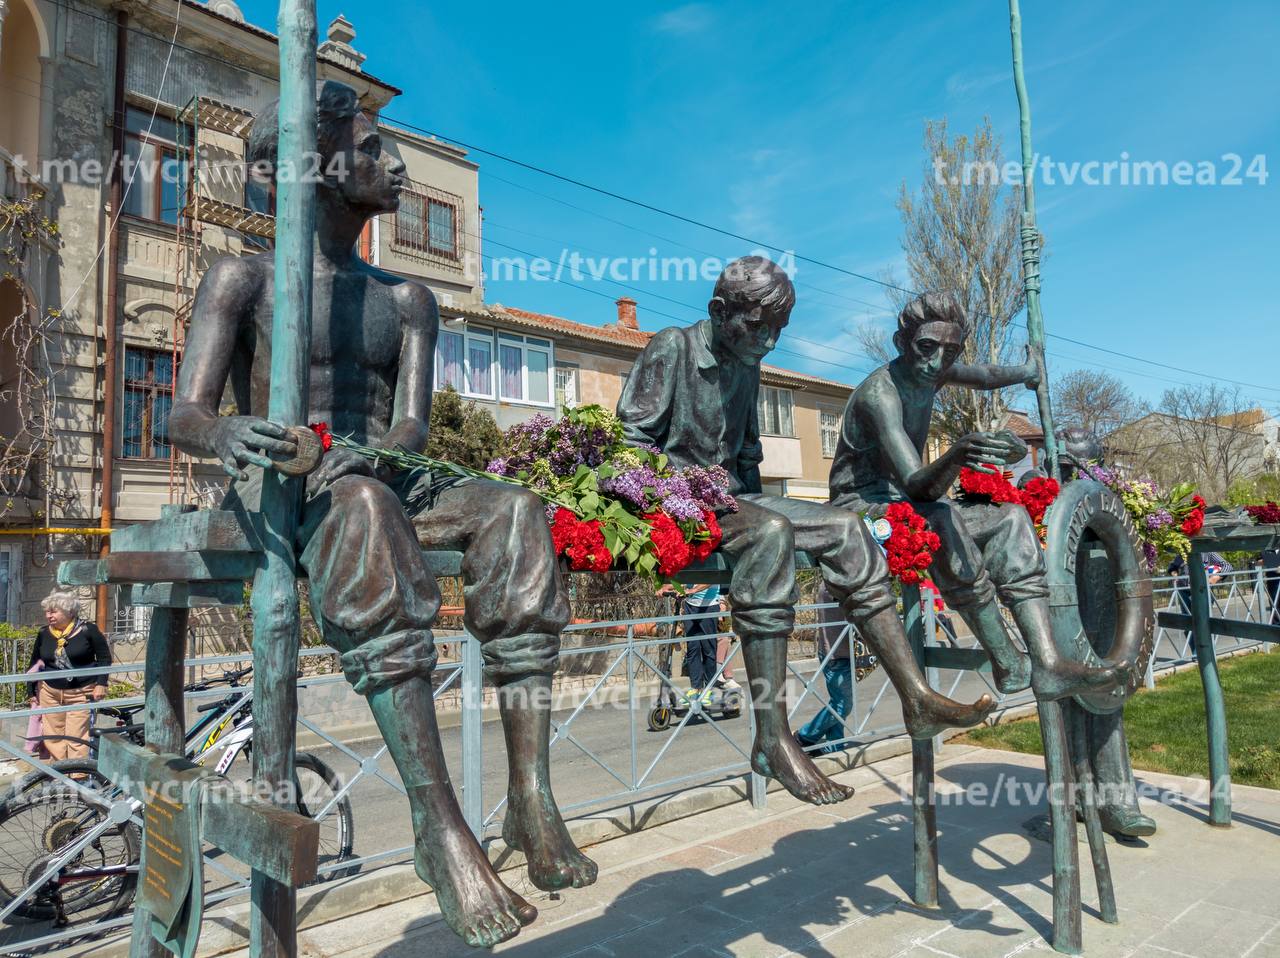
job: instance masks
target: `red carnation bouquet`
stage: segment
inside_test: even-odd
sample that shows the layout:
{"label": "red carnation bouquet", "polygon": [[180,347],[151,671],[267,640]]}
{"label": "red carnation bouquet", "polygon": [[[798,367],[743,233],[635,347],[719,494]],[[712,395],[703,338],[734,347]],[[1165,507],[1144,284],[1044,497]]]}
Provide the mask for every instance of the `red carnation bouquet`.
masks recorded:
{"label": "red carnation bouquet", "polygon": [[1036,526],[1041,527],[1046,511],[1060,492],[1060,485],[1057,480],[1045,476],[1031,479],[1023,489],[1018,489],[999,471],[989,472],[965,467],[960,473],[959,483],[966,498],[981,499],[994,503],[1015,503],[1026,508]]}
{"label": "red carnation bouquet", "polygon": [[1191,499],[1192,508],[1188,510],[1182,520],[1180,527],[1182,533],[1189,537],[1197,535],[1203,528],[1205,516],[1206,502],[1199,494],[1192,494]]}
{"label": "red carnation bouquet", "polygon": [[1258,505],[1247,505],[1243,508],[1257,524],[1280,524],[1280,505],[1273,501],[1268,501],[1264,504]]}
{"label": "red carnation bouquet", "polygon": [[1020,491],[1022,498],[1022,503],[1030,514],[1032,519],[1037,525],[1041,525],[1048,508],[1057,497],[1060,491],[1060,485],[1057,480],[1047,477],[1038,477],[1031,479]]}
{"label": "red carnation bouquet", "polygon": [[885,517],[893,530],[885,544],[886,556],[890,574],[906,585],[916,585],[925,579],[924,572],[930,565],[934,554],[941,546],[939,535],[929,530],[923,517],[908,502],[895,502],[888,507]]}

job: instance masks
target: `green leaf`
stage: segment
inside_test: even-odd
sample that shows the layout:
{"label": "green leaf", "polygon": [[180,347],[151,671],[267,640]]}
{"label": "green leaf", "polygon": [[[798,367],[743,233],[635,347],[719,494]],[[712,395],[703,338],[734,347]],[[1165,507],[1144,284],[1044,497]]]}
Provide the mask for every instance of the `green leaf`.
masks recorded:
{"label": "green leaf", "polygon": [[613,527],[606,525],[602,525],[602,534],[604,538],[606,546],[610,553],[616,556],[620,549],[622,539],[618,532]]}
{"label": "green leaf", "polygon": [[580,506],[584,514],[594,518],[599,511],[601,503],[600,495],[593,491],[583,495],[579,501]]}

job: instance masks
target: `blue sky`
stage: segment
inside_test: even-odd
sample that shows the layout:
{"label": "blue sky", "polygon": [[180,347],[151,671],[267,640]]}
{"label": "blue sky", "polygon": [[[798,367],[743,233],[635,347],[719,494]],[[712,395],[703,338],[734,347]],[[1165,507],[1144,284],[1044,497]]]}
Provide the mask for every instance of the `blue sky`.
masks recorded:
{"label": "blue sky", "polygon": [[[320,27],[342,11],[354,22],[369,71],[405,89],[385,115],[876,278],[893,268],[905,280],[894,199],[901,183],[918,184],[924,174],[921,141],[924,118],[948,118],[953,131],[970,131],[989,114],[1010,159],[1019,157],[1006,6],[1001,0],[924,2],[618,4],[384,1],[374,7],[319,0]],[[1044,267],[1044,308],[1048,330],[1096,345],[1250,384],[1243,392],[1274,409],[1280,406],[1280,318],[1275,287],[1280,253],[1280,12],[1272,0],[1226,4],[1023,0],[1024,41],[1037,151],[1062,163],[1098,160],[1212,161],[1223,178],[1240,155],[1242,185],[1138,187],[1037,184],[1039,220],[1052,252]],[[749,249],[742,243],[474,153],[480,164],[486,254],[515,256],[507,246],[557,260],[565,248],[590,256],[737,256]],[[797,263],[798,304],[776,364],[854,383],[870,368],[852,333],[860,322],[888,323],[889,304],[877,286],[821,267]],[[641,280],[638,293],[586,278],[580,285],[528,280],[489,281],[487,299],[600,325],[613,319],[613,297],[635,295],[644,329],[700,317],[711,283]],[[1055,375],[1083,365],[1108,367],[1147,400],[1192,377],[1051,340],[1049,363]],[[253,0],[244,5],[249,20],[273,29],[274,4]],[[1259,153],[1269,162],[1267,184],[1243,176]]]}

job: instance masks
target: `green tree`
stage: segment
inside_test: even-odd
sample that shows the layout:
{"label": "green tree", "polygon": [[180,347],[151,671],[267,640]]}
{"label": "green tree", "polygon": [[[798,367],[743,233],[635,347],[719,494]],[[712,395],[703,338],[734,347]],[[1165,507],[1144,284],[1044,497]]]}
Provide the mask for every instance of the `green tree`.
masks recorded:
{"label": "green tree", "polygon": [[1238,479],[1230,485],[1224,499],[1224,504],[1230,506],[1261,504],[1268,501],[1280,502],[1280,474],[1263,474],[1251,479]]}
{"label": "green tree", "polygon": [[450,386],[435,394],[430,417],[430,437],[425,451],[428,456],[476,469],[484,469],[488,462],[500,454],[503,444],[503,435],[492,415],[473,401],[466,401]]}

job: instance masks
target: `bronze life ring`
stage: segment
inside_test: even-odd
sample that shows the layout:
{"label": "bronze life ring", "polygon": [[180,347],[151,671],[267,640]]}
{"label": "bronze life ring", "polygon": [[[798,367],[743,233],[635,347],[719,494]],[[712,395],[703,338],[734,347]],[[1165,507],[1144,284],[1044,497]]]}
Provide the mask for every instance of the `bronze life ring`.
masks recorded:
{"label": "bronze life ring", "polygon": [[1098,481],[1080,479],[1067,483],[1046,514],[1047,543],[1046,558],[1053,639],[1064,656],[1096,666],[1105,657],[1109,662],[1131,668],[1127,682],[1114,690],[1077,695],[1075,699],[1084,708],[1099,715],[1119,710],[1144,678],[1154,647],[1154,616],[1151,575],[1147,571],[1134,525],[1121,499]]}

